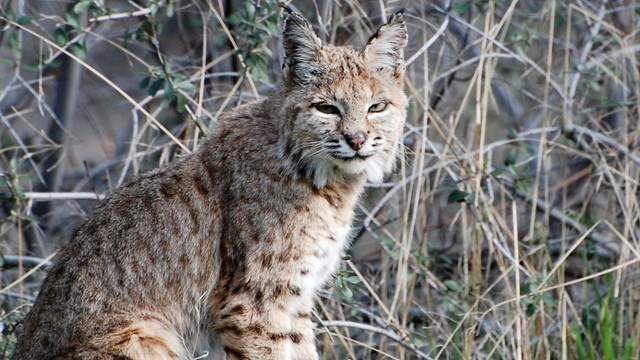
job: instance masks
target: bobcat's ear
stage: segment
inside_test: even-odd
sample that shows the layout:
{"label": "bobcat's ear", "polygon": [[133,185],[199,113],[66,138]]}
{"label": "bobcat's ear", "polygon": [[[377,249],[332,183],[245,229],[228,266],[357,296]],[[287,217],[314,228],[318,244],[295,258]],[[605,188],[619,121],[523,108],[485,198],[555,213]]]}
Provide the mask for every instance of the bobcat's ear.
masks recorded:
{"label": "bobcat's ear", "polygon": [[368,41],[364,49],[364,53],[368,61],[374,65],[380,71],[388,72],[393,77],[396,82],[402,83],[404,74],[404,47],[407,45],[408,39],[407,29],[403,15],[399,12],[391,16],[387,24],[381,26],[378,30]]}
{"label": "bobcat's ear", "polygon": [[316,35],[311,26],[303,16],[293,11],[287,9],[289,14],[285,21],[283,35],[283,41],[285,57],[283,67],[284,79],[287,84],[295,83],[301,85],[309,84],[316,78],[324,72],[320,60],[320,54],[322,47],[322,42]]}

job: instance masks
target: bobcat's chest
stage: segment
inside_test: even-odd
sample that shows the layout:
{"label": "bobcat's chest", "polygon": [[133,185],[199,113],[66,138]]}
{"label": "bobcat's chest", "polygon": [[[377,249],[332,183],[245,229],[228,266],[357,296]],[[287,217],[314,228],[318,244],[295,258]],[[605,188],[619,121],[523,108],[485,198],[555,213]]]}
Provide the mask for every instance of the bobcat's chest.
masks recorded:
{"label": "bobcat's chest", "polygon": [[327,283],[338,267],[345,250],[349,243],[351,235],[351,227],[355,197],[341,207],[336,207],[324,198],[315,199],[312,210],[306,218],[302,220],[301,236],[299,240],[303,247],[301,247],[301,260],[297,266],[297,275],[295,279],[303,294],[313,296],[318,289]]}

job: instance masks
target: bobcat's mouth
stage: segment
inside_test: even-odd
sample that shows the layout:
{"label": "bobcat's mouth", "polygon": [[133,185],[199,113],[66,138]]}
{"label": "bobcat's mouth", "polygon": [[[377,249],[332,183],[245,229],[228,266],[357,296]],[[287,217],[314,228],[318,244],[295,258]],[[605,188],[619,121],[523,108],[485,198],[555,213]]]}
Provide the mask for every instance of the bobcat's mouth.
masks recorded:
{"label": "bobcat's mouth", "polygon": [[346,156],[339,154],[332,154],[333,157],[336,158],[346,161],[366,160],[367,159],[374,155],[373,154],[369,154],[365,155],[356,153],[354,155],[350,156]]}

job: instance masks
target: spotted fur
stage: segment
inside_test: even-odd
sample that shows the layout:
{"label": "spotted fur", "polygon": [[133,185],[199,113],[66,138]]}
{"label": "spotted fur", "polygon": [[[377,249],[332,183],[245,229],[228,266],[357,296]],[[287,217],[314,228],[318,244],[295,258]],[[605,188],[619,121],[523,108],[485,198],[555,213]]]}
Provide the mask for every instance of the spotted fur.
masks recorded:
{"label": "spotted fur", "polygon": [[311,315],[315,295],[336,270],[349,241],[354,208],[366,181],[380,181],[392,168],[400,151],[407,101],[402,89],[403,51],[407,38],[403,17],[395,14],[370,40],[363,49],[323,45],[301,15],[290,14],[284,30],[285,63],[283,84],[273,96],[235,108],[221,117],[216,131],[201,150],[158,170],[146,173],[113,192],[92,214],[62,250],[26,320],[19,338],[15,359],[178,359],[203,358],[207,351],[224,350],[227,359],[317,360]]}

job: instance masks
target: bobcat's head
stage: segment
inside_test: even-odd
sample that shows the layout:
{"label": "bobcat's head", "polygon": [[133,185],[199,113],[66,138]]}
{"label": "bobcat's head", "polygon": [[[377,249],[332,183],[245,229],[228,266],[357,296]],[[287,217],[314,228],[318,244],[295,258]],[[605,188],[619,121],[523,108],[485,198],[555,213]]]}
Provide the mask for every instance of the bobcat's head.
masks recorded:
{"label": "bobcat's head", "polygon": [[385,174],[391,171],[402,148],[401,138],[406,115],[407,99],[403,90],[404,64],[403,50],[407,43],[407,30],[402,14],[396,14],[372,36],[362,49],[323,45],[306,20],[298,14],[292,12],[286,20],[283,37],[285,53],[284,71],[283,126],[284,151],[298,171],[311,180],[316,187],[321,187],[336,180],[345,180],[355,176],[365,176],[368,181],[380,182]]}

